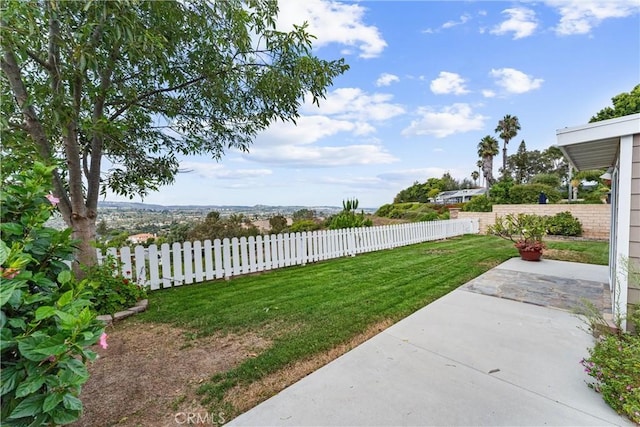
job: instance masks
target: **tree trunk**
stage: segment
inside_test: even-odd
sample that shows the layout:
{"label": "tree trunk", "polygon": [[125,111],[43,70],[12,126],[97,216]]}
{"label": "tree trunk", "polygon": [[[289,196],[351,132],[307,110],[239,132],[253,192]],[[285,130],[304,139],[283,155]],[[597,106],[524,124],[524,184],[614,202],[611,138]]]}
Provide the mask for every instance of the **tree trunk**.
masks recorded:
{"label": "tree trunk", "polygon": [[94,244],[96,228],[96,215],[80,216],[74,212],[72,219],[73,238],[77,240],[77,249],[75,253],[75,261],[73,265],[74,272],[80,280],[84,275],[83,266],[94,266],[97,262],[97,254]]}
{"label": "tree trunk", "polygon": [[502,172],[503,176],[506,175],[507,167],[507,145],[506,141],[503,148],[503,168]]}

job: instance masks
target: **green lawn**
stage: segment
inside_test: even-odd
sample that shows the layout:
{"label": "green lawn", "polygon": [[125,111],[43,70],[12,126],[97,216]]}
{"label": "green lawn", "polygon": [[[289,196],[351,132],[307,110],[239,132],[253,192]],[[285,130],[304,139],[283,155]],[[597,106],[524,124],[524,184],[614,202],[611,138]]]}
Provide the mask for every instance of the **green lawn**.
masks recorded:
{"label": "green lawn", "polygon": [[[371,253],[313,264],[286,268],[265,273],[153,292],[150,296],[151,309],[136,318],[143,321],[164,322],[192,330],[195,335],[230,332],[239,333],[251,331],[271,340],[272,345],[254,358],[248,359],[234,369],[213,378],[199,389],[213,410],[222,406],[225,393],[236,385],[245,386],[291,364],[314,356],[348,341],[376,323],[387,320],[395,322],[437,299],[484,272],[517,254],[511,243],[493,236],[473,235]],[[580,242],[571,249],[592,254],[594,260],[605,249],[592,242]],[[569,248],[555,242],[549,245],[558,249],[559,257],[570,252]]]}

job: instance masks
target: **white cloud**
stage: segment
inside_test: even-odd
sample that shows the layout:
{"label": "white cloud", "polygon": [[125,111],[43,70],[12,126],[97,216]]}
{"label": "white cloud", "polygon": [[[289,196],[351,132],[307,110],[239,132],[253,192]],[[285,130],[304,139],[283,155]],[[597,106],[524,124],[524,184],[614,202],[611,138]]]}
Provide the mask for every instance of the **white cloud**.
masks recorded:
{"label": "white cloud", "polygon": [[438,167],[427,167],[425,168],[419,168],[399,170],[378,174],[377,177],[382,180],[400,184],[411,185],[414,181],[423,182],[432,177],[440,177],[445,173],[449,172],[453,178],[460,179],[464,178],[466,174],[456,169],[449,169]]}
{"label": "white cloud", "polygon": [[486,98],[492,98],[496,96],[496,95],[495,91],[487,89],[485,89],[481,91],[482,95]]}
{"label": "white cloud", "polygon": [[[345,120],[336,120],[329,117],[318,115],[302,116],[296,120],[297,125],[289,122],[275,122],[267,129],[258,135],[258,143],[255,145],[267,145],[271,147],[277,145],[309,145],[314,143],[323,138],[329,137],[341,132],[353,132],[358,130],[361,135],[362,127],[353,122]],[[253,147],[250,151],[254,151]]]}
{"label": "white cloud", "polygon": [[490,31],[492,34],[503,35],[512,32],[514,39],[519,39],[532,35],[538,25],[534,11],[523,7],[518,7],[502,10],[503,14],[509,15],[509,19],[496,26]]}
{"label": "white cloud", "polygon": [[460,16],[459,20],[451,20],[444,23],[436,29],[429,28],[422,30],[422,34],[423,33],[431,34],[439,32],[443,29],[448,29],[459,25],[463,25],[471,19],[471,17],[468,13]]}
{"label": "white cloud", "polygon": [[358,88],[340,88],[328,93],[326,99],[321,102],[320,107],[315,106],[310,102],[306,102],[302,109],[302,113],[311,113],[329,115],[333,116],[338,119],[347,120],[354,120],[362,122],[375,121],[383,121],[405,113],[404,107],[398,104],[394,104],[390,102],[394,96],[390,94],[378,93],[369,94]]}
{"label": "white cloud", "polygon": [[448,21],[443,24],[442,24],[441,28],[445,29],[449,28],[466,23],[470,18],[470,16],[466,14],[459,17],[461,18],[457,21]]}
{"label": "white cloud", "polygon": [[180,165],[181,169],[186,170],[186,173],[194,173],[201,177],[209,179],[242,179],[262,177],[273,174],[270,169],[237,169],[231,170],[227,169],[221,164],[210,162],[203,162],[183,161]]}
{"label": "white cloud", "polygon": [[484,122],[489,118],[478,114],[474,114],[471,107],[467,104],[463,103],[457,103],[450,106],[445,107],[440,111],[434,111],[430,108],[420,107],[417,112],[420,118],[411,122],[410,126],[402,130],[402,135],[406,136],[421,135],[432,135],[438,138],[442,138],[457,133],[462,133],[475,130],[479,130],[484,128]]}
{"label": "white cloud", "polygon": [[540,78],[535,78],[520,71],[512,68],[503,68],[501,69],[492,69],[490,75],[496,79],[496,84],[501,87],[504,88],[507,93],[518,94],[525,93],[540,88],[544,80]]}
{"label": "white cloud", "polygon": [[399,81],[399,77],[395,75],[387,73],[382,73],[378,79],[377,79],[375,84],[379,87],[382,86],[389,86],[391,83]]}
{"label": "white cloud", "polygon": [[561,16],[560,22],[555,28],[556,34],[561,35],[586,34],[590,32],[593,27],[598,26],[604,19],[626,17],[640,12],[640,2],[635,0],[546,0],[546,4],[556,9]]}
{"label": "white cloud", "polygon": [[[365,24],[364,19],[366,8],[358,4],[348,4],[323,0],[281,0],[279,4],[280,11],[277,20],[278,29],[287,31],[292,29],[294,24],[299,25],[306,21],[309,25],[307,30],[317,38],[313,42],[314,46],[319,47],[332,43],[336,43],[358,49],[362,58],[371,58],[379,56],[387,45],[377,27]],[[348,47],[345,52],[350,53],[351,51]]]}
{"label": "white cloud", "polygon": [[441,71],[439,77],[433,80],[430,85],[431,91],[435,94],[451,94],[460,95],[468,93],[470,92],[464,86],[466,80],[456,73]]}
{"label": "white cloud", "polygon": [[[398,160],[385,150],[373,135],[376,131],[375,125],[406,112],[403,106],[391,103],[392,95],[377,93],[370,94],[356,88],[340,88],[328,93],[319,108],[307,101],[301,110],[303,115],[296,120],[296,124],[288,122],[276,122],[258,135],[248,154],[242,156],[247,160],[290,167],[322,167],[356,165],[383,164]],[[333,144],[319,145],[324,139],[339,136],[342,144]]]}
{"label": "white cloud", "polygon": [[246,156],[248,159],[269,164],[293,167],[326,167],[383,164],[395,162],[399,160],[378,145],[365,144],[341,146],[337,147],[304,146],[294,145],[266,147],[257,144]]}
{"label": "white cloud", "polygon": [[433,152],[439,153],[444,152],[446,151],[442,148],[435,148],[434,147]]}

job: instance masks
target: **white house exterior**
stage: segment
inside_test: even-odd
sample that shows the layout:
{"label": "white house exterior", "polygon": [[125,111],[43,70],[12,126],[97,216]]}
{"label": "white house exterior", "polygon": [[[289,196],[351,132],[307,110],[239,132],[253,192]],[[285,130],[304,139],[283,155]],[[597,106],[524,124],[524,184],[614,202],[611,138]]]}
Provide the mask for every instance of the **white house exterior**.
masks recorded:
{"label": "white house exterior", "polygon": [[578,170],[607,169],[611,176],[611,222],[609,266],[610,270],[610,283],[614,315],[621,317],[625,326],[624,318],[629,311],[640,303],[640,275],[629,274],[640,270],[640,113],[579,126],[556,130],[557,147],[561,149],[572,166]]}

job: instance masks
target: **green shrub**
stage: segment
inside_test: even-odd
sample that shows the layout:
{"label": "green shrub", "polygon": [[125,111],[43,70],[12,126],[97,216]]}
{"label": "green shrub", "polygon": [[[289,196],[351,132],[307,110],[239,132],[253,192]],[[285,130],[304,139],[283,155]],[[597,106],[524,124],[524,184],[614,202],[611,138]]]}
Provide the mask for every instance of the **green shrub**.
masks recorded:
{"label": "green shrub", "polygon": [[470,201],[463,205],[462,210],[466,212],[492,212],[492,201],[485,195],[473,196]]}
{"label": "green shrub", "polygon": [[566,211],[558,213],[553,216],[547,217],[548,234],[552,235],[571,236],[580,236],[582,233],[582,223],[569,212]]}
{"label": "green shrub", "polygon": [[437,212],[435,211],[430,211],[432,212],[424,213],[420,214],[415,220],[420,222],[425,221],[432,221],[441,219]]}
{"label": "green shrub", "polygon": [[4,175],[8,170],[19,168],[8,159],[3,158],[3,183],[0,193],[0,272],[1,280],[0,297],[1,357],[0,392],[2,404],[0,413],[3,425],[61,425],[76,421],[81,414],[82,404],[79,398],[81,387],[89,378],[86,364],[97,356],[88,348],[98,341],[106,348],[106,337],[102,322],[97,321],[91,308],[90,295],[82,283],[77,283],[65,261],[71,261],[73,248],[69,230],[60,231],[43,226],[50,217],[58,200],[48,193],[52,169],[36,162],[28,171],[18,171],[8,176]]}
{"label": "green shrub", "polygon": [[586,372],[595,380],[588,386],[602,394],[604,400],[616,411],[627,416],[636,424],[640,424],[640,324],[638,315],[640,310],[637,310],[634,315],[628,318],[628,322],[635,326],[635,333],[622,332],[613,334],[609,333],[598,338],[593,348],[589,349],[589,357],[580,361]]}
{"label": "green shrub", "polygon": [[375,213],[376,216],[381,217],[390,217],[389,215],[394,208],[394,204],[385,204],[380,207]]}
{"label": "green shrub", "polygon": [[293,233],[299,232],[312,231],[318,230],[321,228],[321,224],[311,219],[304,219],[293,222],[289,229],[289,231]]}
{"label": "green shrub", "polygon": [[84,280],[88,289],[92,290],[92,300],[95,311],[99,314],[112,314],[124,310],[133,306],[140,300],[147,298],[147,291],[145,287],[134,282],[121,274],[121,269],[115,258],[111,256],[107,256],[100,264],[86,270],[86,275]]}
{"label": "green shrub", "polygon": [[540,193],[543,192],[546,194],[548,203],[557,203],[562,197],[558,191],[552,187],[542,184],[525,184],[521,185],[513,185],[509,190],[509,203],[516,204],[529,204],[538,203]]}

